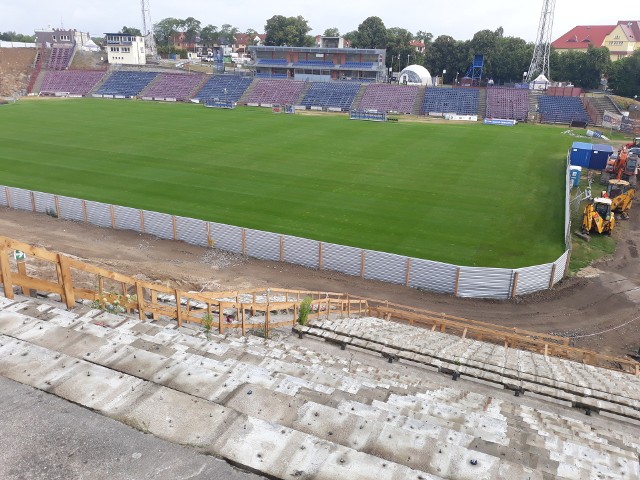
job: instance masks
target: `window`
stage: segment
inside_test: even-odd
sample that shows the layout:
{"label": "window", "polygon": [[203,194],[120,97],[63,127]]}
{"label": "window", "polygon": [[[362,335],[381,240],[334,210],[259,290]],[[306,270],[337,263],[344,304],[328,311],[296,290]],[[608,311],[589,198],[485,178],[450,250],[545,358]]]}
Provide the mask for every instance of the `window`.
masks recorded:
{"label": "window", "polygon": [[122,47],[122,53],[130,53],[130,48],[128,47]]}
{"label": "window", "polygon": [[120,47],[110,47],[110,50],[113,52],[120,52]]}

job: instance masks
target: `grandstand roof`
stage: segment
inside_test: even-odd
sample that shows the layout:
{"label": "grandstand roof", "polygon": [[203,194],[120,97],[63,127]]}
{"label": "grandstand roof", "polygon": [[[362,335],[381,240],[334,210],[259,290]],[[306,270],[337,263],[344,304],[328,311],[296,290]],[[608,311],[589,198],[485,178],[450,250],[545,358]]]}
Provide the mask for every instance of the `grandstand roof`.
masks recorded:
{"label": "grandstand roof", "polygon": [[557,49],[587,49],[590,44],[596,47],[602,47],[605,38],[617,25],[601,25],[599,26],[577,26],[553,42],[552,46]]}

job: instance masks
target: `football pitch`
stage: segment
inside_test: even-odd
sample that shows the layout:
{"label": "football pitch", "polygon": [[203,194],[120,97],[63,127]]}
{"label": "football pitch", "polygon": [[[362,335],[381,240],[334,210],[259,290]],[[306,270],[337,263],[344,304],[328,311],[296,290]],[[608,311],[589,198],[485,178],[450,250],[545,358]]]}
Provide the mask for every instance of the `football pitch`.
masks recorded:
{"label": "football pitch", "polygon": [[564,250],[563,218],[564,214],[565,155],[572,142],[556,127],[524,124],[511,127],[425,122],[374,123],[348,120],[345,115],[274,115],[269,109],[239,108],[232,110],[206,109],[199,105],[99,99],[26,100],[0,108],[0,184],[241,226],[324,241],[469,266],[520,267],[554,261]]}

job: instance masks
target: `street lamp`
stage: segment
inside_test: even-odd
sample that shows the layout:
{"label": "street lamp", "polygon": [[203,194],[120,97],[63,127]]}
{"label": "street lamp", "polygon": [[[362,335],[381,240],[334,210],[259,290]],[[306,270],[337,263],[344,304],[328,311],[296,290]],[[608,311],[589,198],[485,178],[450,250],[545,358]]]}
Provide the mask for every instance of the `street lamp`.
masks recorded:
{"label": "street lamp", "polygon": [[442,85],[444,85],[444,76],[446,73],[447,72],[446,69],[443,69],[442,72]]}
{"label": "street lamp", "polygon": [[407,57],[407,66],[409,66],[410,62],[410,54],[408,54]]}
{"label": "street lamp", "polygon": [[525,77],[526,77],[528,73],[529,72],[525,71],[524,70],[523,75],[522,83],[525,83]]}

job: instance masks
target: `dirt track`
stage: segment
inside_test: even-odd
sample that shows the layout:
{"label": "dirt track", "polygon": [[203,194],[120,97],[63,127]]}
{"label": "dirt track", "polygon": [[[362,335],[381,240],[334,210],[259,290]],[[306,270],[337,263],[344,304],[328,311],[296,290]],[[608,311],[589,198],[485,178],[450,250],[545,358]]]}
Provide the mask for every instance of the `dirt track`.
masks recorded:
{"label": "dirt track", "polygon": [[106,229],[52,218],[45,215],[21,212],[2,208],[0,212],[0,234],[47,248],[76,256],[119,272],[177,285],[184,289],[241,289],[263,286],[336,291],[377,298],[479,320],[544,332],[565,333],[574,337],[573,345],[615,355],[623,355],[639,350],[640,342],[640,262],[635,238],[640,232],[640,208],[632,210],[631,219],[615,232],[620,238],[616,255],[584,270],[592,277],[575,277],[563,281],[555,289],[508,301],[461,299],[358,278],[331,272],[321,272],[291,265],[260,261],[131,232]]}

